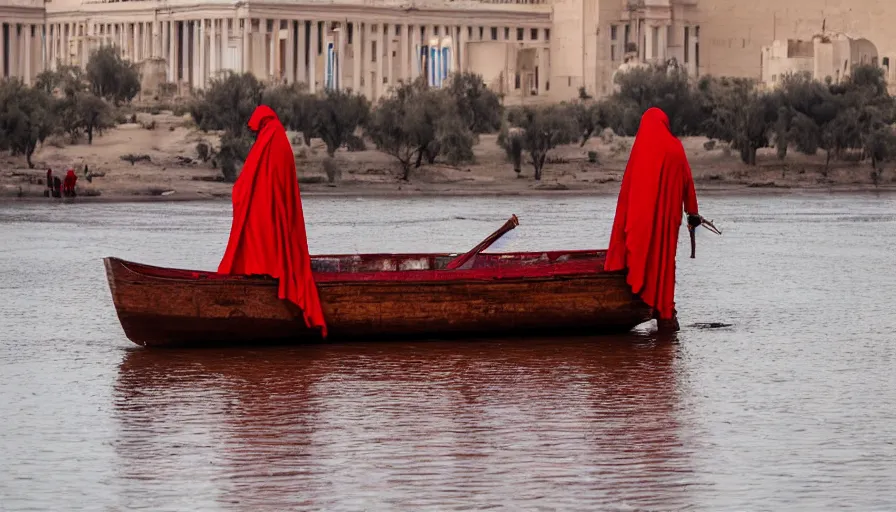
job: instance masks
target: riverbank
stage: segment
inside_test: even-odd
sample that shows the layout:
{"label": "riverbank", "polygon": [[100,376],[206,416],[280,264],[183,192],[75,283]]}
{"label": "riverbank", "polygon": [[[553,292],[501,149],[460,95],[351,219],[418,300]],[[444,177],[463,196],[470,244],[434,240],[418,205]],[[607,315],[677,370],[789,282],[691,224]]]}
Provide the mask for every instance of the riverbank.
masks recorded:
{"label": "riverbank", "polygon": [[[549,196],[617,194],[631,145],[632,138],[611,136],[594,137],[582,147],[575,145],[558,148],[551,153],[541,181],[535,182],[531,166],[524,165],[521,174],[514,173],[494,135],[483,136],[475,149],[476,163],[462,166],[425,165],[413,170],[409,181],[402,181],[396,160],[371,148],[364,151],[340,151],[334,159],[332,182],[325,169],[326,154],[323,144],[315,139],[310,147],[300,145],[300,138],[292,135],[302,195],[399,197],[412,196]],[[94,144],[63,145],[50,139],[34,154],[35,169],[27,169],[23,158],[0,158],[0,200],[44,200],[46,169],[51,168],[59,175],[72,166],[79,174],[77,201],[119,202],[124,201],[177,201],[229,199],[232,185],[223,181],[212,160],[203,162],[196,152],[197,143],[205,142],[215,147],[218,136],[197,131],[188,119],[167,114],[154,115],[142,114],[137,123],[123,124],[94,139]],[[760,193],[896,191],[896,173],[888,167],[875,185],[869,164],[860,162],[838,162],[825,169],[823,157],[791,153],[783,160],[777,159],[772,148],[760,151],[757,167],[743,166],[736,153],[702,138],[683,138],[699,193],[740,194]]]}

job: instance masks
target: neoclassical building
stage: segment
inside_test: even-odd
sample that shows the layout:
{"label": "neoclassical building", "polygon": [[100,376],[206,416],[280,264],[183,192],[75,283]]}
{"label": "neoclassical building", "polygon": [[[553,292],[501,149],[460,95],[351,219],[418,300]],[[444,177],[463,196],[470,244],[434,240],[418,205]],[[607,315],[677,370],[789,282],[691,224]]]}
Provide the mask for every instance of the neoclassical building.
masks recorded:
{"label": "neoclassical building", "polygon": [[232,1],[212,0],[0,0],[0,60],[3,75],[31,80],[42,70],[65,64],[84,65],[92,50],[107,43],[120,47],[126,57],[142,66],[144,85],[150,90],[162,83],[175,84],[181,93],[203,88],[216,73],[226,70],[251,72],[264,80],[307,83],[313,90],[329,87],[351,88],[375,100],[395,84],[423,75],[436,87],[451,72],[465,70],[482,74],[489,86],[512,100],[569,99],[583,87],[595,94],[607,93],[610,77],[621,62],[627,42],[639,46],[640,55],[647,61],[674,57],[697,70],[696,46],[699,29],[693,25],[694,0],[654,0],[640,6],[629,6],[622,0],[265,0]]}
{"label": "neoclassical building", "polygon": [[62,64],[84,65],[92,50],[111,43],[122,49],[125,57],[140,65],[145,87],[150,93],[162,83],[174,84],[181,93],[203,88],[217,73],[227,70],[251,72],[264,80],[307,83],[312,90],[332,87],[358,90],[375,101],[397,83],[422,76],[437,87],[450,72],[464,70],[481,74],[491,88],[506,95],[508,101],[564,100],[576,97],[581,86],[597,97],[612,91],[612,77],[628,51],[636,51],[641,62],[674,60],[694,75],[705,73],[763,78],[766,49],[776,40],[811,39],[825,27],[870,41],[880,55],[880,65],[896,54],[896,36],[884,23],[896,14],[896,3],[861,0],[757,0],[746,2],[731,0],[109,0],[0,0],[0,74],[30,81],[41,71]]}

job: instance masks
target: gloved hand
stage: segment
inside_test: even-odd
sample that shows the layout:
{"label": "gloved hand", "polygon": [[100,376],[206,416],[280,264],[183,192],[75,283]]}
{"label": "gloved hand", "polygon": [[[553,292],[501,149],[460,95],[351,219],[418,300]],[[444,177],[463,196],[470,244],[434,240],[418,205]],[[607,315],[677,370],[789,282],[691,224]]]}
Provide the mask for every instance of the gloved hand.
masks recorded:
{"label": "gloved hand", "polygon": [[688,214],[687,218],[688,226],[691,228],[695,228],[701,225],[703,220],[703,218],[699,214],[693,215]]}

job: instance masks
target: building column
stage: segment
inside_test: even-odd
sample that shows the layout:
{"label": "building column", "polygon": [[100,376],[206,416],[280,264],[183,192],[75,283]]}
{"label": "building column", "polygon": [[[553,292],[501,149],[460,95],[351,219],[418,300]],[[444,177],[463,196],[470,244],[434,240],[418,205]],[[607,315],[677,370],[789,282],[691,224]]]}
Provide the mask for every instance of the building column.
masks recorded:
{"label": "building column", "polygon": [[70,23],[68,26],[68,32],[66,48],[66,65],[75,65],[80,55],[78,32],[79,26],[75,23]]}
{"label": "building column", "polygon": [[218,41],[217,19],[213,18],[209,20],[209,33],[208,44],[209,48],[208,69],[208,79],[210,80],[215,77],[219,70],[220,48]]}
{"label": "building column", "polygon": [[192,88],[199,88],[198,76],[199,78],[199,59],[200,33],[198,22],[194,20],[190,22],[192,34],[191,46],[189,52],[191,63],[190,67],[191,73],[189,82]]}
{"label": "building column", "polygon": [[383,66],[385,42],[383,37],[385,24],[380,23],[375,25],[375,29],[372,42],[376,49],[372,53],[374,64],[374,69],[372,75],[372,85],[371,89],[372,95],[369,100],[373,102],[378,100],[381,94],[383,79]]}
{"label": "building column", "polygon": [[[62,47],[61,51],[62,57],[62,63],[66,65],[70,65],[72,60],[72,42],[73,32],[71,23],[66,23],[62,25],[62,32],[61,36],[62,40]],[[119,44],[119,48],[123,46]]]}
{"label": "building column", "polygon": [[[46,64],[45,62],[46,68],[55,71],[56,69],[56,61],[58,57],[58,44],[57,46],[58,29],[56,24],[47,24],[45,27]],[[0,38],[2,38],[2,32],[0,32]]]}
{"label": "building column", "polygon": [[353,66],[352,89],[354,93],[361,93],[362,61],[363,51],[362,46],[364,39],[363,34],[365,25],[357,21],[352,21],[352,28],[353,36],[352,45],[353,57],[352,62]]}
{"label": "building column", "polygon": [[411,28],[409,54],[410,58],[408,64],[410,68],[410,72],[409,76],[411,81],[416,80],[420,75],[419,62],[420,54],[419,56],[420,38],[420,27],[417,25],[408,26]]}
{"label": "building column", "polygon": [[400,78],[403,83],[408,83],[410,80],[411,73],[409,45],[409,32],[412,27],[408,24],[404,24],[400,26],[399,47],[398,52],[400,71]]}
{"label": "building column", "polygon": [[20,47],[19,40],[18,23],[9,23],[9,44],[8,61],[9,71],[8,75],[11,77],[19,77],[18,66],[18,58]]}
{"label": "building column", "polygon": [[8,53],[8,58],[7,62],[8,70],[7,77],[17,77],[16,68],[16,56],[18,52],[17,37],[17,25],[14,23],[8,23],[9,44]]}
{"label": "building column", "polygon": [[140,22],[135,27],[136,31],[137,61],[139,62],[147,59],[148,55],[146,51],[147,46],[146,41],[146,26],[145,22]]}
{"label": "building column", "polygon": [[384,49],[386,53],[386,72],[385,77],[387,81],[384,83],[380,80],[381,95],[390,89],[395,83],[395,64],[393,54],[393,49],[394,45],[393,41],[394,29],[394,24],[388,23],[384,25],[384,40],[385,42]]}
{"label": "building column", "polygon": [[6,52],[5,37],[4,29],[6,26],[5,22],[0,21],[0,79],[1,79],[6,77]]}
{"label": "building column", "polygon": [[49,69],[51,42],[49,31],[49,26],[45,23],[37,25],[38,29],[39,44],[41,45],[41,62],[39,68],[40,72],[42,72]]}
{"label": "building column", "polygon": [[115,24],[116,36],[116,46],[118,47],[119,55],[123,57],[125,56],[126,51],[125,30],[125,26],[122,24]]}
{"label": "building column", "polygon": [[661,62],[665,62],[666,59],[668,59],[667,49],[668,37],[668,26],[664,24],[657,28],[658,34],[658,52],[658,56]]}
{"label": "building column", "polygon": [[150,56],[153,58],[158,58],[162,56],[161,43],[161,29],[158,20],[154,20],[149,23],[150,31],[150,47],[151,45]]}
{"label": "building column", "polygon": [[287,19],[287,26],[286,48],[285,59],[285,77],[288,84],[295,84],[296,70],[296,21],[292,19]]}
{"label": "building column", "polygon": [[150,59],[154,57],[153,52],[153,22],[145,22],[143,25],[143,40],[144,56],[144,60]]}
{"label": "building column", "polygon": [[[157,56],[165,59],[167,65],[169,61],[169,56],[170,52],[169,48],[170,38],[168,21],[158,21],[159,25],[158,36],[159,43],[158,44],[158,52]],[[167,71],[168,67],[166,64],[166,78],[168,73]]]}
{"label": "building column", "polygon": [[644,43],[644,59],[648,62],[652,61],[655,57],[655,49],[653,43],[654,39],[653,37],[656,27],[648,25],[645,26]]}
{"label": "building column", "polygon": [[189,44],[188,37],[188,27],[187,22],[183,21],[180,22],[172,21],[172,32],[177,34],[179,41],[175,39],[174,57],[176,69],[173,82],[178,83],[188,80],[188,54],[187,52]]}
{"label": "building column", "polygon": [[239,51],[234,52],[234,54],[239,56],[239,61],[235,61],[231,63],[232,68],[235,73],[239,73],[243,68],[243,43],[242,30],[240,27],[240,18],[232,18],[230,21],[230,37],[237,40]]}
{"label": "building column", "polygon": [[282,20],[278,19],[274,19],[272,26],[272,55],[273,59],[272,74],[272,78],[275,83],[282,83],[283,71],[281,64],[281,40]]}
{"label": "building column", "polygon": [[310,36],[308,70],[308,85],[310,93],[315,93],[317,89],[317,77],[316,66],[319,49],[320,26],[318,20],[311,20],[310,28],[311,32]]}
{"label": "building column", "polygon": [[242,41],[241,68],[243,73],[249,72],[249,65],[248,65],[250,54],[250,38],[251,18],[246,18],[243,20]]}
{"label": "building column", "polygon": [[336,40],[332,42],[336,48],[336,55],[337,55],[335,72],[336,80],[336,90],[343,91],[348,88],[345,85],[345,56],[347,52],[348,44],[348,24],[344,22],[339,22],[339,30],[336,34]]}
{"label": "building column", "polygon": [[297,43],[297,76],[296,80],[301,83],[308,85],[306,58],[308,47],[306,40],[307,33],[305,20],[301,20],[298,22]]}
{"label": "building column", "polygon": [[[267,41],[267,67],[266,80],[272,80],[274,76],[275,64],[275,50],[274,39],[276,28],[276,20],[264,20],[265,26],[262,32],[267,33],[265,40]],[[271,27],[268,33],[267,22],[270,21]]]}
{"label": "building column", "polygon": [[467,71],[467,44],[470,28],[464,25],[460,25],[456,46],[457,62],[456,72],[463,73]]}
{"label": "building column", "polygon": [[177,43],[176,22],[172,21],[166,21],[165,24],[164,36],[167,46],[167,57],[168,63],[167,70],[167,80],[170,84],[176,82],[176,51]]}
{"label": "building column", "polygon": [[201,19],[197,21],[199,25],[198,32],[198,43],[199,59],[197,80],[196,81],[197,85],[200,89],[204,89],[206,85],[207,72],[208,68],[208,58],[206,52],[206,47],[208,43],[208,35],[206,31],[206,19]]}
{"label": "building column", "polygon": [[89,56],[89,46],[87,36],[87,24],[78,24],[78,63],[82,68],[86,66]]}
{"label": "building column", "polygon": [[696,36],[694,33],[694,27],[692,26],[688,28],[689,36],[687,43],[688,45],[688,55],[687,66],[688,74],[692,77],[696,77],[698,72],[697,67],[697,63],[696,54],[698,41]]}
{"label": "building column", "polygon": [[133,24],[133,50],[134,62],[139,62],[144,58],[143,53],[142,28],[142,23],[138,22]]}
{"label": "building column", "polygon": [[216,33],[216,72],[220,74],[229,68],[227,63],[228,59],[229,35],[229,18],[221,18],[216,20],[218,24],[218,29]]}
{"label": "building column", "polygon": [[32,30],[33,25],[27,24],[23,26],[25,31],[23,59],[24,57],[23,76],[25,85],[30,85],[31,81],[32,65],[33,57],[31,52],[33,43]]}
{"label": "building column", "polygon": [[369,23],[365,25],[365,29],[364,33],[365,35],[364,48],[365,58],[362,64],[364,71],[364,83],[365,95],[370,101],[375,101],[375,85],[376,79],[374,75],[377,57],[375,47],[379,45],[376,35],[375,24]]}
{"label": "building column", "polygon": [[67,24],[56,24],[57,28],[57,36],[56,40],[57,46],[56,58],[57,62],[57,66],[66,62],[67,47],[66,40],[66,34]]}
{"label": "building column", "polygon": [[[54,24],[45,24],[42,26],[43,38],[43,69],[55,70],[54,62],[55,48],[55,39],[56,33]],[[2,33],[0,33],[0,38],[2,38]]]}
{"label": "building column", "polygon": [[550,74],[549,65],[549,52],[548,48],[540,48],[538,52],[538,93],[541,97],[547,93],[547,82]]}
{"label": "building column", "polygon": [[128,25],[130,30],[129,37],[129,42],[128,55],[130,60],[135,63],[138,62],[139,57],[138,50],[139,46],[138,44],[139,28],[138,23],[132,23]]}
{"label": "building column", "polygon": [[[260,24],[259,29],[263,36],[261,39],[263,48],[262,54],[265,56],[265,65],[262,67],[264,76],[260,78],[264,81],[270,80],[273,74],[273,47],[272,40],[273,38],[268,29],[268,22],[273,20],[262,19],[258,21]],[[271,31],[273,31],[273,27],[272,25]]]}

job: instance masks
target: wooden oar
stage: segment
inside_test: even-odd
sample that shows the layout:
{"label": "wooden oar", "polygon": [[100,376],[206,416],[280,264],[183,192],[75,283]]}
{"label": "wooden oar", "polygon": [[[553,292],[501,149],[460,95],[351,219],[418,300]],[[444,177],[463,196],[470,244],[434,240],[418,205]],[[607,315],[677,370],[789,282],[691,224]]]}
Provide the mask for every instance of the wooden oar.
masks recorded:
{"label": "wooden oar", "polygon": [[514,213],[507,222],[468,252],[455,258],[448,263],[445,268],[447,270],[453,270],[459,268],[480,252],[486,249],[505,234],[519,225],[518,219]]}

